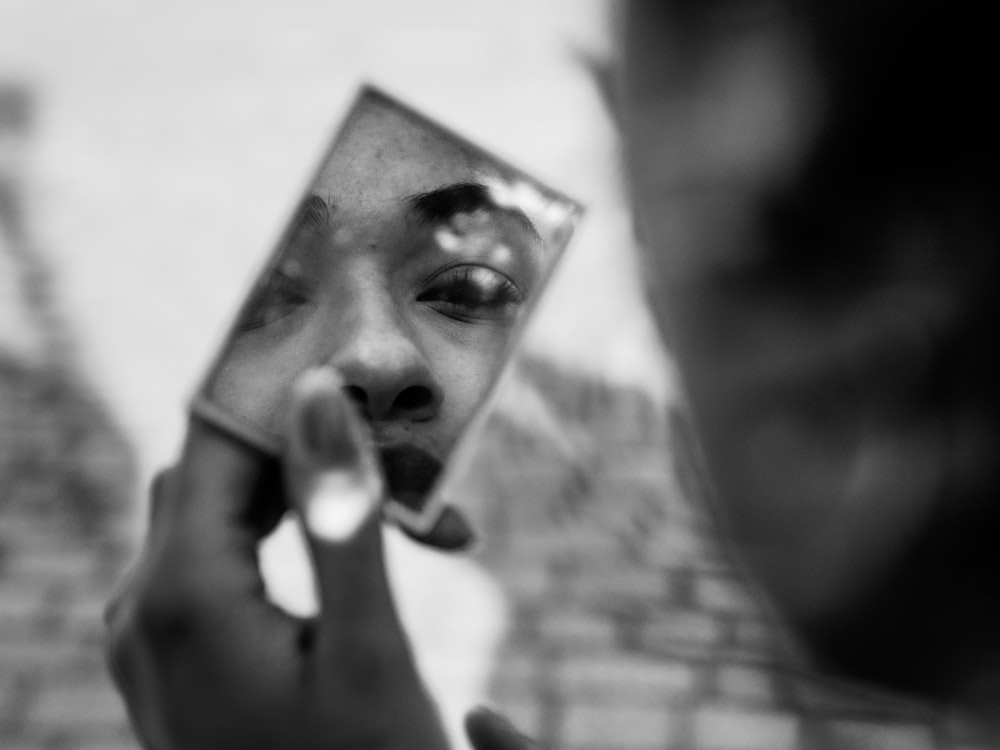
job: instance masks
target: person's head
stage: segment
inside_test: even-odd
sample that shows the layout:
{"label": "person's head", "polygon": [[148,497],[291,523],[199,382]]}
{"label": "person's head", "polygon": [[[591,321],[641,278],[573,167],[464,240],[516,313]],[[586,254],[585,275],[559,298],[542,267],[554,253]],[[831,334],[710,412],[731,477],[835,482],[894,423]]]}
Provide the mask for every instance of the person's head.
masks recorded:
{"label": "person's head", "polygon": [[825,664],[857,677],[941,697],[975,701],[996,688],[1000,662],[1000,601],[995,582],[1000,571],[1000,451],[1000,379],[994,322],[998,318],[997,119],[988,101],[996,47],[981,37],[986,19],[943,4],[722,2],[632,2],[623,33],[622,121],[652,309],[680,368],[714,499],[729,538],[780,611]]}
{"label": "person's head", "polygon": [[286,418],[290,382],[309,366],[328,366],[337,370],[349,394],[368,421],[381,454],[391,492],[398,501],[415,505],[423,499],[453,446],[483,400],[503,362],[519,314],[542,280],[548,252],[538,230],[523,211],[504,202],[504,179],[475,152],[436,131],[408,126],[391,108],[370,107],[352,117],[340,142],[301,206],[278,262],[265,276],[245,309],[213,390],[218,402],[264,425]]}

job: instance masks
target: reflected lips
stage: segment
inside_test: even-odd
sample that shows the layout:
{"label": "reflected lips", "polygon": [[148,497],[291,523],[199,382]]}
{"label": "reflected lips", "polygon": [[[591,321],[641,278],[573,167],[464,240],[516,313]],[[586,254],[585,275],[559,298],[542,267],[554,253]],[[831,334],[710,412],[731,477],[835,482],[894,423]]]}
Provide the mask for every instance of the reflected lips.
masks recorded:
{"label": "reflected lips", "polygon": [[442,462],[426,451],[412,444],[397,444],[379,447],[378,454],[391,497],[412,510],[419,511],[438,478],[443,468]]}

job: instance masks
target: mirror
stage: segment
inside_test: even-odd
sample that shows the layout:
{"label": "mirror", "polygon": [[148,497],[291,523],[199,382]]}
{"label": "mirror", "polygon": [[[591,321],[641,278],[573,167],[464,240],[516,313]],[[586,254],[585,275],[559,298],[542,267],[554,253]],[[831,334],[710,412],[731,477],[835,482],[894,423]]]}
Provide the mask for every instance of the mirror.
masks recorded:
{"label": "mirror", "polygon": [[269,453],[282,451],[292,382],[309,367],[328,366],[337,369],[351,398],[368,422],[389,490],[388,515],[420,532],[434,522],[435,503],[429,502],[446,461],[484,405],[582,210],[579,204],[371,87],[364,87],[360,93],[310,187],[238,315],[216,361],[194,401],[193,412]]}

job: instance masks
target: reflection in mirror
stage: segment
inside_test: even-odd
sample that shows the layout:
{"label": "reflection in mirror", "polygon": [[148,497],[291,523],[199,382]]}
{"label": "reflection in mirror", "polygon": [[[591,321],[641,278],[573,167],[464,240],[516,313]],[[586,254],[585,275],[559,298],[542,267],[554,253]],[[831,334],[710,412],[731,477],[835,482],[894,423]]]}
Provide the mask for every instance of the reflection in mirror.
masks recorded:
{"label": "reflection in mirror", "polygon": [[487,399],[512,346],[581,213],[578,204],[372,88],[363,89],[274,254],[257,281],[194,404],[195,412],[269,452],[281,451],[292,382],[309,367],[328,366],[337,370],[349,395],[370,426],[390,494],[389,513],[418,531],[433,521],[431,495],[448,457]]}

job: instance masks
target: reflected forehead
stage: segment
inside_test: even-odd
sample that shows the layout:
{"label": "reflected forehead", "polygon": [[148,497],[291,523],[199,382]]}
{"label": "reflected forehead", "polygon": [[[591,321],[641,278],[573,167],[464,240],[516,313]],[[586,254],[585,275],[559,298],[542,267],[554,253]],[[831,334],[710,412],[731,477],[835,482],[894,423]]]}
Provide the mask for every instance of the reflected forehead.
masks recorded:
{"label": "reflected forehead", "polygon": [[353,115],[322,168],[313,190],[343,211],[351,212],[382,208],[397,203],[406,196],[433,189],[441,185],[475,180],[476,171],[482,160],[447,133],[413,120],[395,109],[378,102],[370,102]]}

